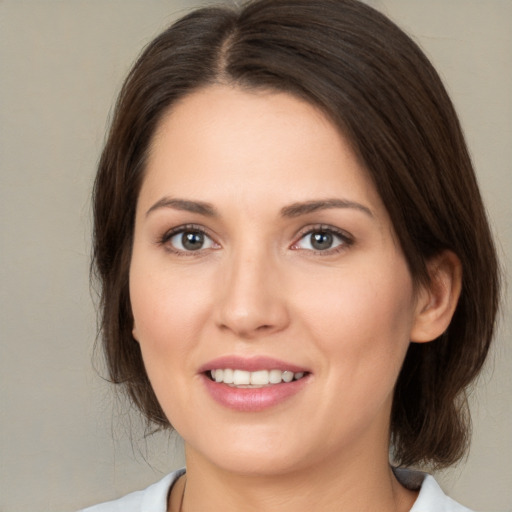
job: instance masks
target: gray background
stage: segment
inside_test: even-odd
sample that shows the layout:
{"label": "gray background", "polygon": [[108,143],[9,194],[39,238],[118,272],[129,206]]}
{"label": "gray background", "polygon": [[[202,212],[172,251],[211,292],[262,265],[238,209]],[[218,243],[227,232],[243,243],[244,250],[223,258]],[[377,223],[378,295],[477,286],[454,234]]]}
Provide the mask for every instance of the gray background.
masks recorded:
{"label": "gray background", "polygon": [[[145,441],[135,415],[117,404],[108,385],[101,378],[101,357],[94,356],[95,316],[88,280],[90,224],[89,194],[108,119],[108,114],[123,78],[140,49],[167,24],[200,2],[180,0],[0,0],[0,228],[1,327],[0,360],[0,512],[66,511],[111,498],[146,485],[184,462],[180,442],[160,435]],[[376,0],[371,3],[392,17],[422,45],[442,75],[458,108],[508,275],[512,266],[512,2],[508,0]],[[509,294],[503,308],[500,332],[489,364],[473,395],[474,441],[468,460],[439,477],[453,497],[479,510],[512,511],[512,390],[511,303]],[[130,441],[130,423],[134,432]]]}

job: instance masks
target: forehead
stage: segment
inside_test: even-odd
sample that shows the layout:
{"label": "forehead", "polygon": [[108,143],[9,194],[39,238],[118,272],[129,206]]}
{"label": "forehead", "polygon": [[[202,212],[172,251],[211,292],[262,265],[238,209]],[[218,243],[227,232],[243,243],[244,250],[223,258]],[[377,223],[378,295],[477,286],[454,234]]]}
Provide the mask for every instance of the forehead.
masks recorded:
{"label": "forehead", "polygon": [[[326,149],[318,144],[340,145],[341,135],[320,109],[307,102],[287,93],[264,90],[248,90],[233,86],[213,85],[196,91],[179,100],[167,111],[159,125],[153,138],[151,147],[153,155],[155,150],[161,150],[160,143],[168,144],[173,138],[178,146],[185,142],[195,145],[200,143],[206,150],[231,144],[231,153],[235,159],[241,157],[235,150],[250,141],[256,153],[263,157],[257,149],[264,148],[275,153],[279,145],[283,150],[291,148],[295,142],[315,144],[319,151]],[[256,155],[250,154],[252,161]],[[244,147],[245,153],[249,147]]]}
{"label": "forehead", "polygon": [[154,198],[160,193],[191,196],[197,199],[211,200],[237,197],[249,203],[260,200],[282,202],[306,201],[312,198],[322,198],[340,194],[346,199],[371,201],[373,207],[383,208],[380,199],[366,170],[359,162],[348,141],[322,111],[309,103],[286,93],[262,91],[249,91],[227,86],[210,86],[189,95],[174,105],[163,118],[153,138],[140,200],[150,196]]}

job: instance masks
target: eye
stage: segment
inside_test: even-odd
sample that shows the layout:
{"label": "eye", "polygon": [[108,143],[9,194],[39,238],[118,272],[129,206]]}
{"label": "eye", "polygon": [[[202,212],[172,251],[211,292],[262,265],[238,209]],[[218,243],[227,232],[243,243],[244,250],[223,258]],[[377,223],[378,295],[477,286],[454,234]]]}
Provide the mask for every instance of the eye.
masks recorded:
{"label": "eye", "polygon": [[340,249],[349,246],[353,243],[352,239],[348,236],[331,228],[323,227],[310,230],[301,237],[292,247],[293,249],[308,250],[318,252],[327,252],[333,250]]}
{"label": "eye", "polygon": [[216,248],[217,244],[202,230],[197,228],[181,228],[172,231],[164,236],[161,243],[168,245],[174,252],[192,252],[207,249]]}

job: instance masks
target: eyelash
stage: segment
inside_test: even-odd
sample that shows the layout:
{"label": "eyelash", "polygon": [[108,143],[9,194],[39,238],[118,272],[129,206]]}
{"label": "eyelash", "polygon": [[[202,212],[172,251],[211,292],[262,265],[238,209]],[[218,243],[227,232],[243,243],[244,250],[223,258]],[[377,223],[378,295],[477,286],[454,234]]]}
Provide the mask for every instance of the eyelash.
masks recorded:
{"label": "eyelash", "polygon": [[175,248],[170,242],[170,241],[174,236],[188,232],[198,233],[203,235],[213,241],[213,237],[209,235],[208,231],[203,226],[192,224],[188,224],[176,227],[164,233],[157,241],[158,244],[165,247],[165,249],[177,256],[191,257],[195,256],[196,257],[202,254],[203,249],[199,249],[195,251],[188,251]]}
{"label": "eyelash", "polygon": [[[329,225],[320,224],[308,228],[300,232],[295,242],[291,245],[291,249],[305,251],[323,256],[336,254],[349,248],[354,244],[354,240],[352,236],[344,231]],[[176,227],[164,233],[157,241],[158,244],[165,247],[168,251],[176,255],[188,257],[201,255],[205,249],[200,248],[196,251],[190,250],[189,251],[178,249],[169,243],[174,236],[188,232],[193,232],[201,234],[210,239],[214,244],[218,245],[209,234],[205,228],[199,225],[193,224],[188,224]],[[340,240],[340,244],[334,247],[323,250],[303,249],[297,246],[299,242],[309,235],[320,232],[326,234],[332,235]]]}
{"label": "eyelash", "polygon": [[[296,250],[303,250],[316,255],[326,256],[336,254],[345,251],[354,244],[355,240],[350,234],[343,230],[341,230],[332,226],[323,224],[319,224],[308,228],[301,232],[297,238],[297,241],[292,244],[292,248]],[[335,247],[323,250],[319,250],[301,249],[297,247],[298,243],[306,237],[314,233],[322,233],[332,235],[340,240],[342,242]]]}

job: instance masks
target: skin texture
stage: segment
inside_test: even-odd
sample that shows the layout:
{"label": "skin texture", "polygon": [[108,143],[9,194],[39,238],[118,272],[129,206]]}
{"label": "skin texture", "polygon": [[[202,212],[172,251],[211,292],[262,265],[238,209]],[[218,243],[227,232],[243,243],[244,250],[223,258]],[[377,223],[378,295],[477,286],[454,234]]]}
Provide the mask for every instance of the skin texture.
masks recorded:
{"label": "skin texture", "polygon": [[[434,263],[437,278],[432,289],[416,289],[382,201],[345,139],[327,118],[314,107],[285,93],[253,92],[218,85],[196,92],[182,100],[165,116],[155,136],[137,207],[129,287],[134,317],[133,335],[139,341],[148,375],[164,412],[186,442],[187,480],[184,511],[232,510],[409,510],[416,494],[402,488],[394,479],[388,465],[389,419],[393,388],[410,341],[430,341],[447,327],[458,295],[456,261],[449,253]],[[297,393],[273,406],[256,412],[233,410],[212,400],[199,369],[214,358],[229,356],[269,356],[308,370],[307,380]],[[165,235],[181,226],[206,232],[204,245],[197,251],[184,250],[181,234]],[[346,205],[284,215],[291,204],[337,199]],[[332,249],[313,250],[310,231],[334,230]],[[183,210],[183,203],[169,203],[169,199],[208,203],[216,213]]]}

